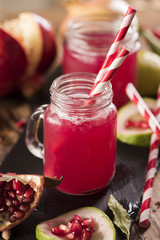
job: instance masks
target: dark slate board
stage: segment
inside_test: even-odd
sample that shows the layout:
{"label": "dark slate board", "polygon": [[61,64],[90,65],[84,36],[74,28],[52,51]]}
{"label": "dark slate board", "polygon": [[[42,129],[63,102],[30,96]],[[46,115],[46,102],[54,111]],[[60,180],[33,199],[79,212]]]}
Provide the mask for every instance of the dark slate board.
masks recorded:
{"label": "dark slate board", "polygon": [[[78,208],[84,206],[94,206],[108,213],[107,201],[110,194],[112,194],[123,204],[131,202],[134,203],[138,203],[141,198],[143,189],[148,153],[148,148],[140,148],[126,145],[119,142],[117,144],[117,162],[116,173],[114,178],[110,185],[105,189],[100,192],[93,195],[87,196],[72,196],[64,194],[55,189],[49,189],[45,190],[38,206],[35,210],[30,217],[21,224],[13,229],[12,230],[12,235],[11,240],[30,240],[35,239],[35,229],[36,225],[42,221],[55,217],[59,215],[72,209]],[[19,141],[11,152],[6,159],[0,168],[0,171],[4,173],[9,172],[23,173],[30,174],[43,174],[43,167],[42,160],[35,157],[29,152],[25,145],[25,132],[21,137]],[[116,236],[118,240],[123,239],[121,235],[120,237]]]}
{"label": "dark slate board", "polygon": [[[141,200],[145,178],[148,154],[148,148],[134,147],[117,141],[117,158],[116,173],[114,178],[110,185],[105,189],[93,195],[85,196],[72,196],[64,194],[55,189],[45,189],[39,204],[30,217],[21,224],[13,229],[12,230],[11,240],[35,240],[35,228],[38,223],[55,217],[72,209],[75,209],[84,206],[95,206],[111,216],[111,213],[107,206],[108,197],[112,194],[127,208],[129,203],[135,204],[139,204]],[[43,174],[43,167],[42,160],[35,157],[29,152],[25,145],[25,131],[19,141],[7,157],[0,168],[0,171],[4,173],[9,172],[36,174]],[[33,108],[49,101],[49,96],[48,89],[52,80],[59,75],[59,71],[53,74],[49,79],[48,85],[44,91],[44,95],[40,98],[34,101]],[[125,239],[124,236],[117,231],[117,240]],[[133,215],[136,213],[134,210]]]}

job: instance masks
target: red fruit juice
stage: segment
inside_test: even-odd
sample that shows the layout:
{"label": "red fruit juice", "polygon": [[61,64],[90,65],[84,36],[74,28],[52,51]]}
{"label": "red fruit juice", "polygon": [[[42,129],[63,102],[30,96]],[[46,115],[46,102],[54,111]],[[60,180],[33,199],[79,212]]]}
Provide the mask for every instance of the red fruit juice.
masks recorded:
{"label": "red fruit juice", "polygon": [[95,192],[107,186],[113,177],[115,171],[116,149],[116,126],[117,114],[115,106],[111,103],[107,108],[107,111],[104,109],[91,116],[78,116],[57,112],[56,107],[52,105],[48,107],[45,113],[44,122],[45,129],[44,134],[44,174],[51,177],[55,176],[59,177],[64,176],[62,183],[57,187],[60,191],[71,194],[87,194]]}
{"label": "red fruit juice", "polygon": [[[62,66],[63,68],[63,74],[67,73],[76,72],[88,72],[97,74],[99,71],[104,61],[106,55],[114,39],[114,34],[110,33],[104,33],[106,34],[98,33],[87,34],[85,33],[82,40],[80,43],[79,39],[74,42],[69,42],[69,39],[65,41],[64,46],[64,53]],[[114,76],[112,80],[112,86],[114,94],[113,101],[117,108],[118,108],[124,104],[128,101],[128,97],[127,97],[125,92],[125,88],[128,82],[130,82],[136,85],[137,69],[137,52],[140,46],[139,42],[131,42],[123,43],[131,52],[118,70]],[[131,47],[128,46],[130,43]],[[84,36],[87,36],[86,39]]]}

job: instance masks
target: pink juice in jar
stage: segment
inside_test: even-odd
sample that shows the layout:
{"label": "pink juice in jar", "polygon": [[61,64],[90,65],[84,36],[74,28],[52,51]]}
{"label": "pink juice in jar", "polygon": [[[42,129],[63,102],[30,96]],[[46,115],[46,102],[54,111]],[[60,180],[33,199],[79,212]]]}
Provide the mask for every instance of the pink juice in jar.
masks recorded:
{"label": "pink juice in jar", "polygon": [[[93,193],[107,186],[113,177],[115,172],[116,150],[116,135],[117,113],[116,108],[112,102],[112,89],[109,87],[104,94],[94,99],[92,106],[84,106],[90,89],[95,79],[95,75],[86,74],[82,77],[82,72],[77,78],[77,74],[70,76],[67,75],[70,81],[65,85],[63,85],[63,91],[68,94],[60,99],[59,95],[55,97],[53,93],[57,94],[52,85],[51,89],[52,93],[51,99],[55,99],[46,109],[44,117],[44,175],[52,177],[56,175],[59,179],[62,175],[64,178],[61,184],[57,187],[60,191],[71,194],[88,194]],[[109,82],[108,86],[112,86]]]}
{"label": "pink juice in jar", "polygon": [[[106,55],[113,41],[117,31],[118,30],[117,23],[109,23],[104,20],[100,20],[78,19],[69,24],[64,43],[64,52],[63,57],[62,68],[63,74],[67,73],[76,72],[89,72],[97,74],[99,71],[102,65]],[[122,43],[122,45],[129,49],[130,53],[122,65],[118,70],[114,76],[112,80],[112,86],[114,94],[113,101],[118,108],[127,102],[128,98],[125,92],[125,88],[128,82],[132,82],[136,86],[137,68],[137,53],[140,47],[140,43],[137,41],[138,37],[138,34],[135,28],[130,28],[128,32],[125,39]],[[122,93],[120,98],[119,93]]]}

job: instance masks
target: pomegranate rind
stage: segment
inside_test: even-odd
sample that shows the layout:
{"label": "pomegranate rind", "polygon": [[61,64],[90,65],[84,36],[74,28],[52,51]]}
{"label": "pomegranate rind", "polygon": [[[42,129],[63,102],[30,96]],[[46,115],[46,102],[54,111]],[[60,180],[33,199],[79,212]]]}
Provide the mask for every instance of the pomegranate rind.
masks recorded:
{"label": "pomegranate rind", "polygon": [[27,66],[27,59],[25,53],[23,49],[16,39],[15,39],[0,27],[0,60],[1,58],[0,65],[0,96],[4,96],[11,93],[19,88],[19,83],[24,73]]}
{"label": "pomegranate rind", "polygon": [[100,240],[98,239],[104,240],[108,239],[111,240],[115,240],[116,238],[116,231],[112,222],[110,219],[104,212],[97,208],[93,207],[83,207],[66,213],[55,218],[41,223],[36,226],[36,238],[39,240],[60,240],[64,239],[53,234],[52,235],[51,228],[53,227],[57,227],[61,224],[67,224],[74,215],[79,215],[82,219],[87,218],[93,217],[95,222],[94,228],[95,232],[92,233],[92,235],[91,240]]}
{"label": "pomegranate rind", "polygon": [[0,174],[0,181],[6,181],[8,182],[14,179],[20,180],[23,184],[29,184],[34,190],[35,191],[34,200],[30,205],[30,210],[25,213],[24,217],[14,222],[10,222],[8,218],[9,217],[9,213],[7,212],[1,213],[0,216],[0,232],[5,231],[3,230],[8,230],[23,222],[24,220],[30,216],[34,209],[38,204],[40,199],[43,192],[44,181],[44,177],[40,175],[34,175],[22,174],[18,175],[10,173],[6,174]]}
{"label": "pomegranate rind", "polygon": [[[150,146],[150,142],[151,134],[152,133],[151,129],[140,129],[132,127],[133,128],[127,128],[125,127],[125,123],[127,120],[131,120],[135,121],[140,120],[144,120],[144,119],[140,114],[138,111],[136,106],[131,102],[129,102],[119,109],[118,113],[117,126],[117,139],[120,140],[120,141],[128,144],[137,146],[146,147]],[[155,110],[156,108],[156,100],[151,98],[142,98],[150,109]]]}

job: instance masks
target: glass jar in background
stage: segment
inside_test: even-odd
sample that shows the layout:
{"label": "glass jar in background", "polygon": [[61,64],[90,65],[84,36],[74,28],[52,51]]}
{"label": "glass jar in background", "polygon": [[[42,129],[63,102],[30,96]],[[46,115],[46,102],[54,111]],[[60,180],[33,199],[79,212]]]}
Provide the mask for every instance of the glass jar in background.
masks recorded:
{"label": "glass jar in background", "polygon": [[[44,175],[52,177],[57,176],[59,179],[62,175],[64,178],[62,183],[56,188],[65,193],[77,195],[82,195],[94,193],[104,188],[109,184],[113,177],[115,172],[116,158],[116,137],[117,115],[117,111],[115,106],[112,102],[113,93],[110,81],[101,95],[92,98],[88,98],[88,95],[97,75],[86,73],[72,73],[70,74],[62,75],[53,81],[50,89],[51,97],[51,101],[49,105],[39,107],[32,115],[28,123],[26,134],[26,144],[31,152],[38,157],[44,158]],[[37,126],[40,117],[43,118],[43,144],[37,140]]]}
{"label": "glass jar in background", "polygon": [[[63,74],[74,72],[85,72],[98,73],[102,65],[106,55],[114,39],[117,32],[122,21],[122,16],[116,15],[116,17],[110,21],[105,16],[97,17],[86,16],[84,17],[80,17],[69,22],[65,37],[64,44],[64,50],[62,66],[62,70]],[[140,47],[140,43],[138,40],[138,35],[137,28],[136,24],[132,24],[128,31],[128,32],[120,47],[123,45],[124,46],[131,51],[127,58],[119,69],[115,75],[112,80],[112,86],[114,94],[113,102],[114,102],[117,108],[118,108],[128,101],[128,98],[125,93],[125,88],[128,82],[132,82],[136,86],[137,68],[137,53]]]}

